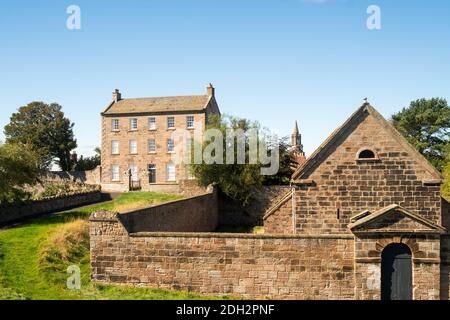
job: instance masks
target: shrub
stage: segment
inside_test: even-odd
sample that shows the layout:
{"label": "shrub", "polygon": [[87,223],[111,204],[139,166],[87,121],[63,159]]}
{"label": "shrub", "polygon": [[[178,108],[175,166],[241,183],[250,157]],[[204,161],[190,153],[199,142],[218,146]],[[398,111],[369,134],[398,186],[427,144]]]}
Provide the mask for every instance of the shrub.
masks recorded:
{"label": "shrub", "polygon": [[6,204],[11,203],[29,198],[30,194],[24,190],[24,186],[36,184],[40,172],[39,165],[39,158],[36,153],[27,145],[7,143],[8,144],[0,145],[0,204]]}
{"label": "shrub", "polygon": [[59,197],[67,196],[77,194],[89,192],[93,191],[98,190],[98,186],[89,185],[80,183],[69,182],[65,181],[66,182],[59,182],[57,183],[53,182],[44,184],[44,190],[34,196],[36,200]]}

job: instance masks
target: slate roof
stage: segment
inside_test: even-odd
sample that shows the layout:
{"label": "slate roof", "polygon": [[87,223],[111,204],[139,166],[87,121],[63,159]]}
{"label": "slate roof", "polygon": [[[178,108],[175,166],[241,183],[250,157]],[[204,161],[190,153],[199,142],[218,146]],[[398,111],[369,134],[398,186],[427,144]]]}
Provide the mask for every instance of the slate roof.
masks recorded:
{"label": "slate roof", "polygon": [[193,95],[191,96],[180,96],[158,97],[139,98],[129,99],[123,99],[117,102],[112,102],[103,113],[106,115],[123,114],[136,113],[167,112],[194,111],[203,111],[207,106],[212,96],[204,95]]}

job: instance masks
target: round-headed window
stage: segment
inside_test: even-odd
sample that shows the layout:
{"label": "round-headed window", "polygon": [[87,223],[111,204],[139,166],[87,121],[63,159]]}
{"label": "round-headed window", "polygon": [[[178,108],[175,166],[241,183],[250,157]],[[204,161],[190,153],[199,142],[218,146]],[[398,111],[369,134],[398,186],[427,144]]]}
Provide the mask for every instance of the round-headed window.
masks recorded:
{"label": "round-headed window", "polygon": [[371,150],[367,149],[366,150],[362,150],[358,155],[358,159],[375,159],[376,157],[375,153]]}

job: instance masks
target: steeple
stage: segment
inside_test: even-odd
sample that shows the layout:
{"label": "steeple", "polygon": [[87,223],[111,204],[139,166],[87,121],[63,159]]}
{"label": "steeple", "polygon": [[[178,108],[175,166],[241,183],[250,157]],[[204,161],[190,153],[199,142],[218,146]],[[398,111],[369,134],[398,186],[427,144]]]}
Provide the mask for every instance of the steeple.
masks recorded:
{"label": "steeple", "polygon": [[293,132],[291,136],[291,146],[289,149],[290,154],[293,158],[296,165],[293,166],[294,170],[300,165],[304,162],[306,161],[305,152],[304,154],[301,135],[299,132],[298,124],[296,120]]}
{"label": "steeple", "polygon": [[298,125],[297,121],[295,121],[295,125],[293,134],[296,135],[300,134],[299,133]]}
{"label": "steeple", "polygon": [[301,134],[299,133],[298,124],[296,120],[295,123],[293,134],[291,136],[291,146],[293,151],[302,154],[304,154],[301,139]]}

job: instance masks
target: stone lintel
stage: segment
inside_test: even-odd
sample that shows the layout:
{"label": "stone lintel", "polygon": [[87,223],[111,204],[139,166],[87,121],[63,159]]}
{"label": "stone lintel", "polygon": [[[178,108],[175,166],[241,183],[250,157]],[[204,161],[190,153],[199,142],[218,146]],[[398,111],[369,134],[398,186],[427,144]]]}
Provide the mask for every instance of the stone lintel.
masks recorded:
{"label": "stone lintel", "polygon": [[310,186],[315,185],[315,181],[312,179],[298,179],[293,181],[293,183],[296,185],[301,185]]}
{"label": "stone lintel", "polygon": [[434,179],[436,180],[426,180],[422,181],[423,186],[439,186],[441,185],[443,181],[439,179]]}

